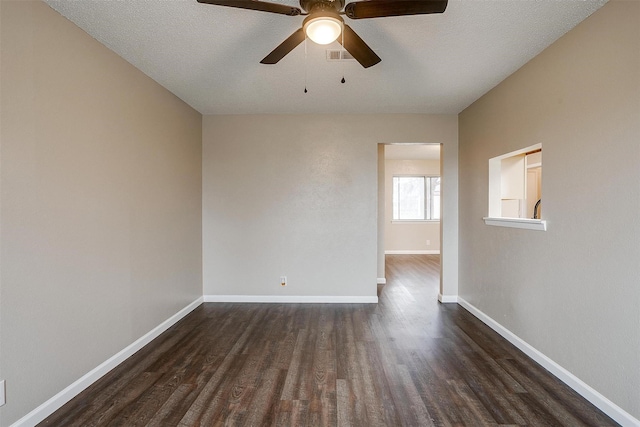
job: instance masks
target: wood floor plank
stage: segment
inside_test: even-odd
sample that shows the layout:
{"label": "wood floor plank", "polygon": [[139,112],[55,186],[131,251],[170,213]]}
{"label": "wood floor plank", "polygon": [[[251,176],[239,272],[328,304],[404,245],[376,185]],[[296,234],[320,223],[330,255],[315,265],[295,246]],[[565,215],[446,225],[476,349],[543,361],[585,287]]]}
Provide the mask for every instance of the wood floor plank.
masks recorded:
{"label": "wood floor plank", "polygon": [[352,406],[351,402],[353,398],[348,386],[346,379],[336,379],[336,390],[337,402],[336,406],[337,420],[337,426],[341,427],[354,425]]}
{"label": "wood floor plank", "polygon": [[461,427],[466,426],[613,426],[617,424],[461,307],[437,302],[440,268],[438,255],[387,255],[387,284],[378,288],[379,304],[255,304],[205,303],[42,422],[42,426],[149,426],[153,427],[192,426],[409,426]]}
{"label": "wood floor plank", "polygon": [[195,387],[193,384],[181,384],[155,413],[152,414],[152,417],[146,425],[149,427],[161,427],[167,425],[178,425],[183,416],[189,407],[192,400],[188,397],[192,395]]}

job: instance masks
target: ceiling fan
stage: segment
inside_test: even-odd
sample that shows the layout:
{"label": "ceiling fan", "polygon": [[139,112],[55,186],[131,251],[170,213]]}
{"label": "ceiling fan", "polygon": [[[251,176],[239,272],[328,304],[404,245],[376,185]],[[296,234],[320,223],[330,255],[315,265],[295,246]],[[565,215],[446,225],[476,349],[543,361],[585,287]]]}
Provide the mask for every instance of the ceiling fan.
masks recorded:
{"label": "ceiling fan", "polygon": [[305,40],[307,36],[313,41],[319,44],[328,44],[336,40],[365,68],[371,67],[382,60],[344,21],[341,15],[345,15],[352,19],[358,19],[438,13],[443,13],[447,6],[448,0],[366,0],[351,2],[345,6],[345,0],[300,0],[300,8],[274,3],[255,0],[196,0],[201,3],[254,10],[291,16],[306,16],[303,22],[303,26],[295,32],[270,53],[260,62],[264,64],[275,64]]}

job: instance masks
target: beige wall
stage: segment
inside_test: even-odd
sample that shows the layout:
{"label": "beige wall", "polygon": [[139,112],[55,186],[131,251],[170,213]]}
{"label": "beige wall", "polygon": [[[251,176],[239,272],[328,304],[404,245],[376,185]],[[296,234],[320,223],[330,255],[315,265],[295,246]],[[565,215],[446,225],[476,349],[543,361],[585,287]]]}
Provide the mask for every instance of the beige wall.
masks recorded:
{"label": "beige wall", "polygon": [[[484,312],[635,417],[640,417],[640,184],[640,2],[613,0],[460,114],[460,296]],[[542,232],[486,226],[481,219],[487,215],[488,158],[541,142],[544,150],[543,200],[544,217],[548,222],[548,231]]]}
{"label": "beige wall", "polygon": [[[440,172],[440,160],[404,160],[386,159],[385,165],[385,251],[390,252],[424,253],[426,251],[437,253],[440,249],[440,221],[416,222],[393,222],[393,196],[392,192],[393,182],[393,176],[408,175],[425,175],[438,176]],[[430,244],[426,245],[429,239]]]}
{"label": "beige wall", "polygon": [[41,2],[2,1],[1,22],[1,213],[1,322],[0,373],[7,382],[7,404],[0,409],[0,424],[6,426],[20,418],[202,295],[201,263],[201,115]]}
{"label": "beige wall", "polygon": [[[324,115],[300,116],[205,116],[203,128],[203,270],[205,295],[332,296],[376,296],[378,225],[378,143],[407,142],[427,142],[442,143],[449,149],[443,173],[448,176],[450,194],[444,208],[445,245],[453,263],[457,254],[457,116],[401,115],[366,115],[344,116]],[[448,269],[452,292],[457,292],[457,267]],[[287,275],[290,283],[284,288],[279,285],[280,275]]]}

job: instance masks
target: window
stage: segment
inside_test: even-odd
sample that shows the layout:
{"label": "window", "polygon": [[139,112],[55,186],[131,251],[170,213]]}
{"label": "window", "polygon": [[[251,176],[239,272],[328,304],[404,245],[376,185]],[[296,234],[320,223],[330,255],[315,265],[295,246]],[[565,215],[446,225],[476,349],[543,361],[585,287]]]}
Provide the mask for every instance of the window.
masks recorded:
{"label": "window", "polygon": [[393,220],[410,220],[414,221],[431,220],[440,220],[440,177],[418,176],[393,176]]}
{"label": "window", "polygon": [[485,219],[485,224],[519,228],[525,228],[546,231],[546,222],[541,219],[541,200],[542,144],[532,146],[496,157],[489,160],[489,204],[488,215]]}

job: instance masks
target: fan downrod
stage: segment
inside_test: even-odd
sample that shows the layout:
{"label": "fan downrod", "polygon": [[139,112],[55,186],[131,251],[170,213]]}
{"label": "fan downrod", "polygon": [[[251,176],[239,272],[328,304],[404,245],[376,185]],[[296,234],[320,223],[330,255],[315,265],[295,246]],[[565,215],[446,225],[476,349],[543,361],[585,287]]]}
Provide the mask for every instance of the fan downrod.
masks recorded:
{"label": "fan downrod", "polygon": [[300,0],[300,5],[302,9],[310,14],[317,11],[334,11],[338,13],[342,10],[345,4],[345,0],[337,0],[333,1],[327,0]]}

